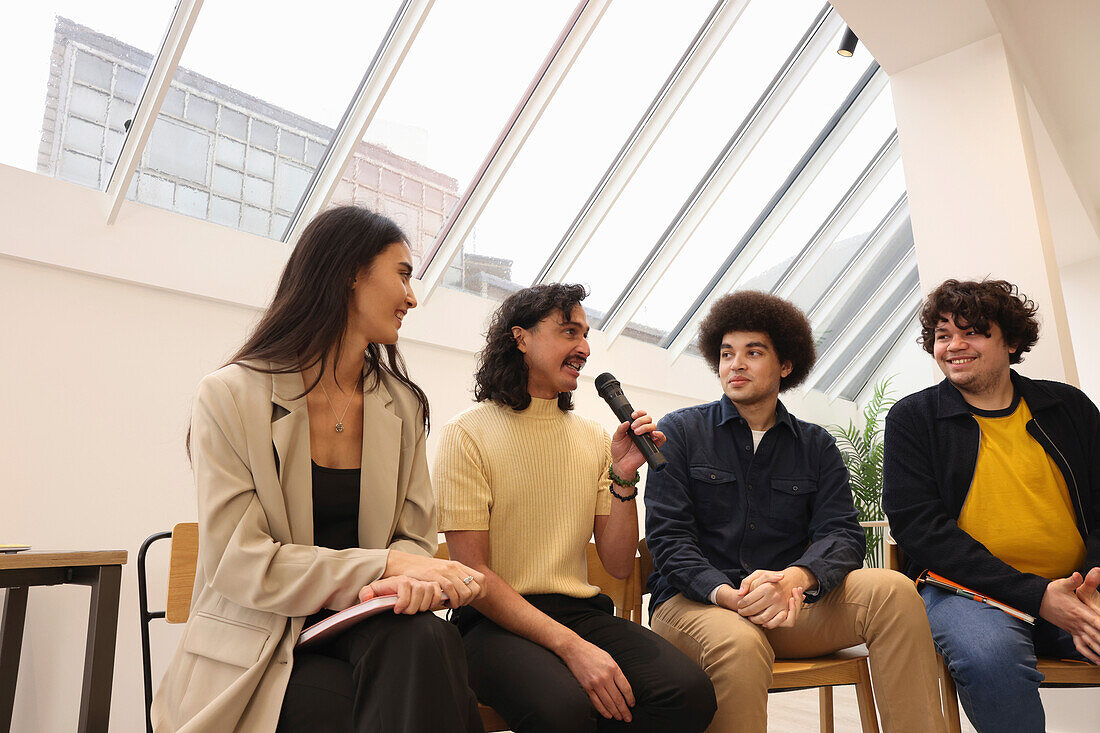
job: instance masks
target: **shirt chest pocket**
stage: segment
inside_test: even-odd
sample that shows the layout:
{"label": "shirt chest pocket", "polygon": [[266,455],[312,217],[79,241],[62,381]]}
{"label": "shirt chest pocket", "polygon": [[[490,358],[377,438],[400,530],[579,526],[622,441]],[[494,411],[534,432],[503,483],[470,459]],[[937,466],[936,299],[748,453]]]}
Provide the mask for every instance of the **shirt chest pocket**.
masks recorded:
{"label": "shirt chest pocket", "polygon": [[812,504],[818,487],[815,480],[804,478],[772,478],[769,496],[771,503],[769,514],[777,524],[788,526],[807,527],[810,519]]}
{"label": "shirt chest pocket", "polygon": [[712,526],[728,523],[731,519],[736,500],[737,482],[736,475],[731,471],[704,465],[690,466],[690,475],[694,502],[698,520],[702,526]]}

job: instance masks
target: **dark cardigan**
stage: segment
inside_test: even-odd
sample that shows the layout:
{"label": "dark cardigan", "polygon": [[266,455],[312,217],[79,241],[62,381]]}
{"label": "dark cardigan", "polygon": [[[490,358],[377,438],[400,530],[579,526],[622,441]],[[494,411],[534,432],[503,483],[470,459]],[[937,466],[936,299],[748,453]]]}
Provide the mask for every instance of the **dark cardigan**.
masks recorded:
{"label": "dark cardigan", "polygon": [[[959,390],[946,381],[900,400],[890,411],[886,420],[883,505],[896,541],[905,554],[905,572],[913,578],[926,568],[1033,615],[1038,613],[1049,580],[1034,574],[1019,572],[996,557],[955,524],[970,488],[978,456],[980,430]],[[1016,392],[1025,400],[1034,418],[1027,425],[1028,433],[1042,445],[1064,475],[1075,512],[1077,525],[1087,547],[1083,572],[1100,564],[1100,415],[1095,404],[1077,388],[1058,382],[1026,379],[1013,371],[1011,377]]]}

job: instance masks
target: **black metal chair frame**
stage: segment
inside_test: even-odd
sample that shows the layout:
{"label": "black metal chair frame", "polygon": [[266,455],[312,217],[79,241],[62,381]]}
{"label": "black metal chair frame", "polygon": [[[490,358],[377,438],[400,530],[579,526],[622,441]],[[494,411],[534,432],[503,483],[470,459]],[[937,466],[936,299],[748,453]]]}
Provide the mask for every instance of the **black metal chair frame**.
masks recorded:
{"label": "black metal chair frame", "polygon": [[153,733],[151,718],[151,706],[153,690],[149,628],[151,620],[166,618],[166,610],[150,611],[148,600],[148,585],[146,567],[146,555],[151,545],[158,541],[172,538],[172,531],[164,531],[152,535],[143,542],[137,554],[137,573],[143,672],[145,713],[147,733]]}

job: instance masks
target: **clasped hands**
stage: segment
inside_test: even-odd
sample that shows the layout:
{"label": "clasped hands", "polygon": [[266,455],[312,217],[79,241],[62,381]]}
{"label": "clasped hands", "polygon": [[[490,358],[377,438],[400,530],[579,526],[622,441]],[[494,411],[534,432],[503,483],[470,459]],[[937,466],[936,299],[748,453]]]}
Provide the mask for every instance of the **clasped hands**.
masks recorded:
{"label": "clasped hands", "polygon": [[486,586],[484,574],[455,561],[424,557],[391,549],[389,553],[383,577],[363,587],[358,594],[360,602],[379,596],[395,594],[399,597],[394,607],[394,613],[410,615],[425,611],[432,611],[463,606],[473,602],[484,595]]}
{"label": "clasped hands", "polygon": [[1100,591],[1100,567],[1094,567],[1084,577],[1077,571],[1068,577],[1051,581],[1048,585],[1041,603],[1040,616],[1071,634],[1075,647],[1083,656],[1094,664],[1100,665]]}
{"label": "clasped hands", "polygon": [[734,611],[754,623],[767,629],[793,626],[797,620],[805,600],[805,590],[817,587],[817,581],[811,572],[799,566],[791,566],[782,571],[756,570],[744,579],[737,590],[727,584],[720,587],[716,599],[718,605]]}

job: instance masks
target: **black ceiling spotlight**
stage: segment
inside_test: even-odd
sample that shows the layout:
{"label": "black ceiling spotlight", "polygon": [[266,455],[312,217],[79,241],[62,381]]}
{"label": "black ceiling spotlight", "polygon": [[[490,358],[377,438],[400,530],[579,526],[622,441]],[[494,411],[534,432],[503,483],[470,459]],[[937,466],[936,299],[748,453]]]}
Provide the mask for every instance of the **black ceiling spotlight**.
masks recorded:
{"label": "black ceiling spotlight", "polygon": [[838,55],[845,57],[849,57],[853,56],[858,40],[857,36],[850,27],[846,27],[840,46],[837,51]]}

